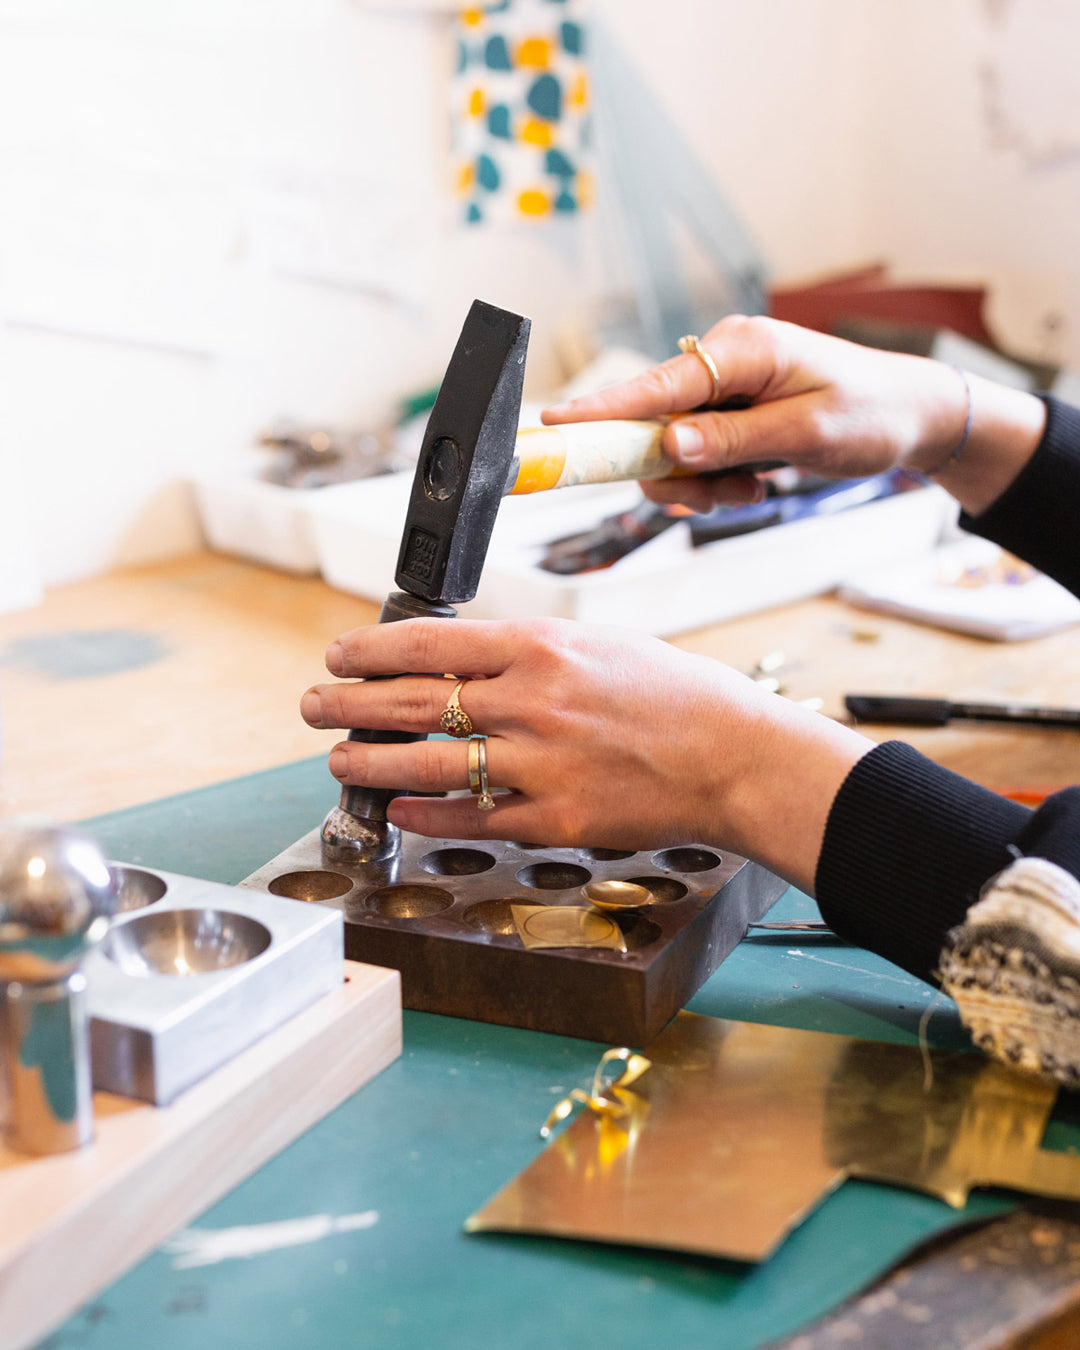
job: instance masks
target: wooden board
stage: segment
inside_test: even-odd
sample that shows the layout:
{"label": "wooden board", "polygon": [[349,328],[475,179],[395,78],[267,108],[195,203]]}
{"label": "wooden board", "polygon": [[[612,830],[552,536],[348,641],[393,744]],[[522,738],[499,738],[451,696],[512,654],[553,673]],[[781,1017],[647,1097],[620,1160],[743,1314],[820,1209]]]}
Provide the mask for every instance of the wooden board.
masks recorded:
{"label": "wooden board", "polygon": [[401,1051],[400,981],[396,971],[346,962],[347,982],[163,1108],[104,1093],[95,1094],[96,1141],[80,1151],[34,1159],[0,1147],[0,1350],[16,1350],[34,1343],[87,1299],[143,1257],[165,1237],[218,1199],[397,1058]]}

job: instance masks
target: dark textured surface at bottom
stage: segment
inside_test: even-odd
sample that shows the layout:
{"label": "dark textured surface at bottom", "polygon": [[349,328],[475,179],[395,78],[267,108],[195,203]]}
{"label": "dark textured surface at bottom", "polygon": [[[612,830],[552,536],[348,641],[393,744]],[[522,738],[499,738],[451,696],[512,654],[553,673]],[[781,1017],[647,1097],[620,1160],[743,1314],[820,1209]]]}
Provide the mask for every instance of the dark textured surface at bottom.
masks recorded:
{"label": "dark textured surface at bottom", "polygon": [[1080,1205],[1036,1204],[915,1253],[886,1278],[800,1333],[769,1344],[761,1350],[838,1350],[854,1345],[881,1350],[1072,1350],[1080,1341]]}

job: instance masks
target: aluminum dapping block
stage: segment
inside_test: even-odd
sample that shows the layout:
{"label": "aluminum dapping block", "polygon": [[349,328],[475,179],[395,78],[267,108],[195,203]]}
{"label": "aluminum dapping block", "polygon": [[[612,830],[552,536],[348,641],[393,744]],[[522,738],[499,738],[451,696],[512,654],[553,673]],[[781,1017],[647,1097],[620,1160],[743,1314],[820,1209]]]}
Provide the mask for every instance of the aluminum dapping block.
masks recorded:
{"label": "aluminum dapping block", "polygon": [[113,863],[118,892],[118,914],[103,942],[85,962],[91,1024],[91,1056],[94,1087],[163,1105],[316,1000],[341,985],[343,978],[343,929],[341,915],[333,910],[153,869]]}
{"label": "aluminum dapping block", "polygon": [[[404,1007],[618,1044],[637,1045],[659,1032],[782,894],[788,885],[755,863],[697,845],[639,851],[592,848],[550,848],[524,842],[467,841],[402,833],[400,851],[392,858],[361,864],[327,861],[314,830],[240,883],[334,909],[344,917],[346,957],[401,971]],[[596,947],[526,948],[514,923],[513,906],[582,906],[582,886],[605,879],[631,882],[649,889],[655,901],[646,908],[616,917],[627,951]]]}

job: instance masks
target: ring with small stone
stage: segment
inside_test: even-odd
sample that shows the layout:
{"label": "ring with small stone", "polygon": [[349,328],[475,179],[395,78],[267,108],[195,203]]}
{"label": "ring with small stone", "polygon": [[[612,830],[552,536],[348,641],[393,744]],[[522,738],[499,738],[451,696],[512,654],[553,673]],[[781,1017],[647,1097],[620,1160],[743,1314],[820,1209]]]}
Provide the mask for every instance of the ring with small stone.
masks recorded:
{"label": "ring with small stone", "polygon": [[440,717],[440,726],[442,731],[453,738],[462,739],[470,737],[474,731],[472,720],[460,705],[460,691],[467,680],[458,680]]}
{"label": "ring with small stone", "polygon": [[481,737],[475,737],[469,740],[468,753],[468,775],[470,792],[478,798],[477,805],[479,810],[491,810],[494,806],[494,800],[488,785],[486,757],[486,739]]}
{"label": "ring with small stone", "polygon": [[709,402],[714,404],[719,402],[722,390],[722,384],[717,367],[712,357],[704,348],[695,334],[681,337],[678,341],[678,347],[683,354],[692,354],[698,357],[705,367],[710,377],[712,384],[712,392]]}

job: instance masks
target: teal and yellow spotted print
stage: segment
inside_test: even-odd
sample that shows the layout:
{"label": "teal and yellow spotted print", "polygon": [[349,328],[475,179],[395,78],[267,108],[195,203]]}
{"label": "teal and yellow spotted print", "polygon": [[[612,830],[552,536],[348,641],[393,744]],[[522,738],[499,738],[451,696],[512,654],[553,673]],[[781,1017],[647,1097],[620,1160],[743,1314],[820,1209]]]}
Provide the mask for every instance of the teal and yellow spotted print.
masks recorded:
{"label": "teal and yellow spotted print", "polygon": [[587,209],[591,202],[589,87],[581,0],[501,0],[461,11],[456,22],[456,66],[451,88],[456,185],[468,223],[489,223],[566,217]]}

